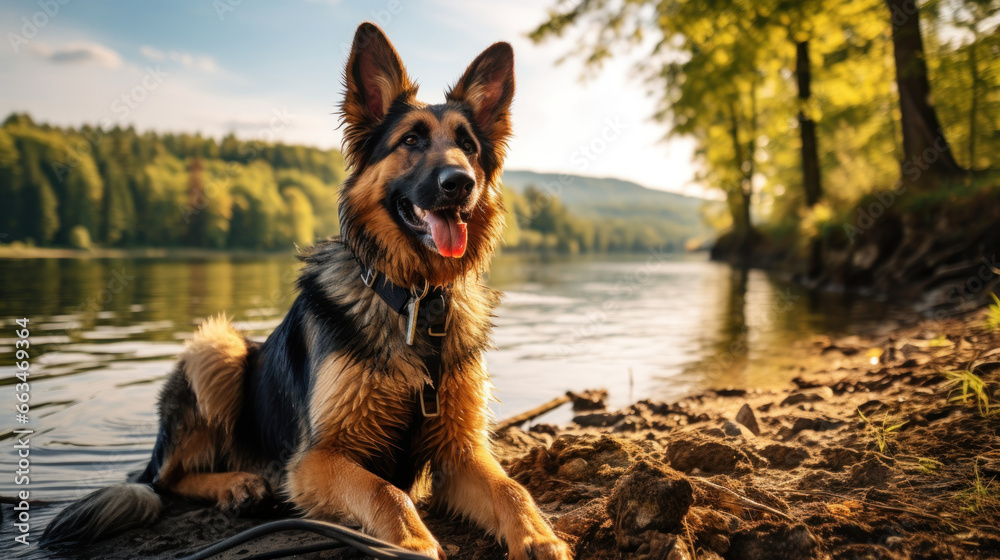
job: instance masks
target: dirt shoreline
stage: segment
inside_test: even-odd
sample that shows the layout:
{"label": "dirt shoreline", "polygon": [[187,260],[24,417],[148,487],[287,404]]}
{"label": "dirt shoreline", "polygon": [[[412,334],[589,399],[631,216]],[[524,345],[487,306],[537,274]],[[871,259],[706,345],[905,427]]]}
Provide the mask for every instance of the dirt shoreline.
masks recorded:
{"label": "dirt shoreline", "polygon": [[[944,372],[971,369],[981,376],[991,394],[1000,396],[1000,333],[986,333],[982,311],[940,321],[925,321],[878,337],[816,338],[803,355],[799,374],[789,389],[766,391],[740,388],[712,391],[670,404],[641,402],[620,411],[580,414],[568,428],[534,425],[526,432],[513,431],[502,439],[514,449],[505,465],[556,518],[556,526],[577,539],[577,558],[613,558],[625,549],[638,558],[762,559],[825,558],[1000,558],[1000,481],[1000,435],[1000,406],[992,399],[992,415],[983,416],[974,403],[948,402],[955,395]],[[673,468],[652,477],[665,483],[679,471],[686,475],[694,498],[686,513],[666,528],[633,527],[626,523],[631,510],[670,511],[649,498],[649,477],[634,465],[644,462]],[[549,450],[518,455],[536,438],[552,444]],[[619,495],[638,495],[623,509]]]}
{"label": "dirt shoreline", "polygon": [[[497,438],[498,454],[508,471],[528,488],[557,529],[575,548],[576,558],[739,559],[803,559],[1000,558],[1000,413],[982,414],[973,401],[957,403],[944,371],[973,370],[1000,398],[1000,332],[985,332],[983,312],[902,327],[889,334],[840,339],[817,338],[802,353],[799,375],[786,390],[719,389],[671,403],[642,401],[618,411],[583,411],[567,426],[538,425],[504,430]],[[232,519],[213,509],[173,502],[161,522],[149,529],[133,531],[78,552],[84,558],[173,558],[198,550],[263,520],[259,518]],[[432,512],[426,521],[452,559],[487,560],[504,558],[506,550],[481,530]],[[316,541],[313,537],[288,533],[237,548],[227,559]],[[72,557],[51,555],[33,548],[20,554],[27,558]],[[344,553],[327,551],[298,558],[336,558]],[[59,508],[39,505],[40,521]],[[10,520],[11,505],[3,504],[4,519]],[[1000,410],[994,398],[989,411]]]}

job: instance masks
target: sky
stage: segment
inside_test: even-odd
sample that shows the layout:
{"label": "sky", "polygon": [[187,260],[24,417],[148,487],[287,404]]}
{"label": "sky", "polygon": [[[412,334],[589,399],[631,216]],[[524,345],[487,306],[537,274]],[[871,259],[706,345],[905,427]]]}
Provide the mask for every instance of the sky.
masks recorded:
{"label": "sky", "polygon": [[196,132],[217,138],[232,131],[240,137],[338,148],[341,140],[336,110],[343,92],[341,77],[355,28],[364,20],[377,22],[395,45],[411,75],[421,86],[418,98],[431,104],[443,101],[445,88],[455,82],[475,56],[495,41],[508,41],[515,47],[517,88],[513,109],[514,133],[506,168],[620,178],[654,188],[703,197],[702,188],[693,183],[692,142],[686,139],[663,140],[665,125],[650,122],[656,103],[633,68],[638,52],[616,58],[595,76],[582,82],[583,67],[576,58],[557,65],[575,44],[572,39],[551,40],[538,47],[525,34],[543,21],[554,0],[501,0],[482,2],[451,0],[286,0],[280,3],[257,0],[179,0],[168,2],[135,2],[100,0],[35,0],[0,4],[0,116],[16,111],[30,113],[37,122],[76,126],[86,123],[107,126],[132,125],[141,130]]}

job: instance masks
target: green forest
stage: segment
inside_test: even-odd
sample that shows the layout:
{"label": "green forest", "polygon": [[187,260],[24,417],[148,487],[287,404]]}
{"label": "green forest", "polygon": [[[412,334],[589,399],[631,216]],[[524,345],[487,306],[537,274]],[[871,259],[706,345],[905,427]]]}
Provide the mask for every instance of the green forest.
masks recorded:
{"label": "green forest", "polygon": [[694,138],[700,183],[725,193],[728,208],[709,217],[716,230],[728,230],[717,248],[732,257],[782,248],[802,253],[814,239],[828,249],[845,249],[884,215],[910,215],[935,204],[995,195],[998,183],[995,171],[1000,143],[1000,3],[993,0],[859,0],[848,2],[793,0],[624,1],[574,0],[555,3],[546,20],[529,34],[535,42],[557,42],[567,48],[566,58],[583,61],[583,79],[601,79],[601,65],[613,57],[642,54],[637,70],[660,106],[653,118],[663,123],[667,135]]}
{"label": "green forest", "polygon": [[242,140],[230,135],[219,141],[197,135],[140,133],[131,128],[104,130],[91,127],[64,129],[36,124],[26,115],[16,114],[8,117],[0,131],[0,227],[6,242],[84,248],[94,245],[110,247],[191,247],[268,250],[291,249],[293,243],[310,244],[319,232],[337,233],[335,186],[345,177],[339,152]]}
{"label": "green forest", "polygon": [[[338,233],[337,188],[346,175],[340,151],[246,140],[230,135],[218,140],[194,134],[161,134],[125,128],[105,130],[92,127],[69,129],[37,124],[26,114],[9,115],[0,130],[0,199],[0,242],[21,246],[89,248],[170,247],[288,251]],[[680,249],[694,230],[654,217],[579,215],[544,190],[530,185],[520,191],[504,188],[508,216],[504,250],[572,253]]]}

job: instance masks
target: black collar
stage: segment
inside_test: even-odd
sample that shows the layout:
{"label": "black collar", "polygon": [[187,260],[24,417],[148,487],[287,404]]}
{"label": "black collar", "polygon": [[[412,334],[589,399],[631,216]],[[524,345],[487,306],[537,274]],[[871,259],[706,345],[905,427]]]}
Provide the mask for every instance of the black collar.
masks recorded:
{"label": "black collar", "polygon": [[[443,368],[442,349],[447,326],[449,297],[448,288],[440,286],[429,289],[422,290],[422,294],[415,294],[404,288],[395,284],[381,272],[360,262],[361,278],[364,284],[370,288],[397,313],[407,317],[407,331],[414,328],[415,334],[414,343],[427,342],[431,351],[422,358],[431,381],[421,388],[418,400],[422,414],[427,417],[440,415],[440,404],[438,392]],[[415,307],[417,312],[415,317],[409,316]]]}
{"label": "black collar", "polygon": [[[413,294],[405,288],[397,285],[381,272],[372,267],[359,262],[361,269],[361,278],[364,284],[371,289],[396,312],[400,314],[406,314],[407,305]],[[424,299],[442,296],[448,292],[446,287],[435,287],[430,289]]]}

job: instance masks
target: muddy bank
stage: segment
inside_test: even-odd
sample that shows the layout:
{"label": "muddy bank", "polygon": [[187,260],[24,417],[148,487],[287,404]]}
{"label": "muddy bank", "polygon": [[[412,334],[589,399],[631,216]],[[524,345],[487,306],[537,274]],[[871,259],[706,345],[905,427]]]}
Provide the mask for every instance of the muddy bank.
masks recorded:
{"label": "muddy bank", "polygon": [[927,315],[941,317],[956,311],[969,311],[991,302],[990,294],[1000,288],[1000,200],[996,186],[963,196],[944,188],[936,197],[923,194],[897,195],[891,190],[881,191],[863,199],[854,211],[827,224],[812,239],[806,239],[796,230],[754,231],[751,237],[749,255],[739,253],[740,241],[732,232],[721,235],[711,250],[711,259],[766,269],[784,274],[811,289],[845,291],[910,304],[916,302]]}
{"label": "muddy bank", "polygon": [[[628,558],[693,559],[1000,558],[1000,407],[992,395],[1000,395],[1000,333],[986,333],[982,311],[957,318],[918,324],[872,338],[816,339],[802,352],[799,375],[787,389],[772,391],[728,387],[671,403],[642,401],[618,411],[582,410],[569,426],[536,425],[503,430],[497,442],[499,456],[511,475],[526,486],[580,559]],[[87,558],[176,558],[265,520],[261,517],[231,518],[215,510],[174,502],[161,522],[149,529],[133,531],[79,553]],[[427,523],[452,559],[503,559],[506,551],[484,532],[435,512],[427,512]],[[292,533],[237,548],[229,558],[315,542],[317,537]],[[961,381],[984,381],[983,397],[962,398]],[[974,372],[954,383],[946,372],[961,370]],[[298,557],[335,558],[343,553],[327,552]],[[47,555],[32,549],[25,557],[46,559]],[[9,524],[11,505],[3,504],[4,517]],[[40,515],[55,508],[38,505]]]}
{"label": "muddy bank", "polygon": [[[511,431],[502,439],[515,449],[506,463],[513,476],[525,484],[555,518],[555,525],[574,540],[579,558],[611,558],[623,554],[639,558],[774,559],[819,558],[1000,558],[1000,409],[993,395],[1000,395],[1000,334],[985,332],[982,311],[959,318],[918,324],[878,338],[815,339],[791,388],[779,391],[724,389],[670,403],[640,402],[620,411],[580,414],[569,428],[535,425],[525,432]],[[983,397],[962,398],[962,383],[984,381]],[[971,370],[977,378],[944,373]],[[547,444],[522,454],[535,440]]]}

